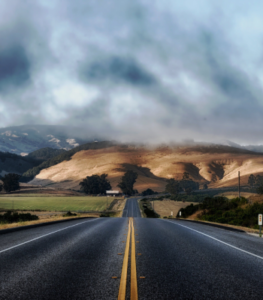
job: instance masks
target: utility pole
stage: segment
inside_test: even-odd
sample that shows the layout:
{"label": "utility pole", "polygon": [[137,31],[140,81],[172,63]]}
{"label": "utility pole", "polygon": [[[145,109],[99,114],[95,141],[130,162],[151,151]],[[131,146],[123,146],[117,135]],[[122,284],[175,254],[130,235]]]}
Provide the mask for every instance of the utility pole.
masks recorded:
{"label": "utility pole", "polygon": [[238,171],[238,187],[239,201],[240,199],[240,171]]}

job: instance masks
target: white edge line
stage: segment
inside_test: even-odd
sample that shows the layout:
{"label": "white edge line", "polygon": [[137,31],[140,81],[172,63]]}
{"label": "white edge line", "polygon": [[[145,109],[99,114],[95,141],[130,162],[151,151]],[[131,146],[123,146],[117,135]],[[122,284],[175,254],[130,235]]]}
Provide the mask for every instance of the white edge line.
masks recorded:
{"label": "white edge line", "polygon": [[199,231],[183,225],[167,220],[163,220],[171,223],[172,223],[172,224],[180,226],[188,229],[203,235],[208,237],[219,242],[228,246],[235,249],[245,253],[251,255],[260,259],[263,260],[263,257],[257,255],[250,252],[244,250],[240,248],[234,246],[218,239],[211,236],[207,234],[203,233]]}
{"label": "white edge line", "polygon": [[84,223],[94,221],[99,219],[92,219],[94,220],[90,220],[75,224],[76,225],[69,226],[62,229],[57,230],[47,234],[41,236],[25,242],[19,244],[8,248],[0,251],[0,254],[7,251],[18,247],[31,242],[42,238],[55,233],[62,231],[75,226],[80,225]]}

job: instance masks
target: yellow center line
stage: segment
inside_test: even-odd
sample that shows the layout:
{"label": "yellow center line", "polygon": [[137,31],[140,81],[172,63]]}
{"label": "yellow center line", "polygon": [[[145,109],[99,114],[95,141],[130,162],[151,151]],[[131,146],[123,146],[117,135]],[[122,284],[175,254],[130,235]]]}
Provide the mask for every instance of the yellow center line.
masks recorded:
{"label": "yellow center line", "polygon": [[123,262],[121,277],[119,290],[118,299],[119,300],[125,300],[126,294],[127,275],[128,267],[129,254],[130,242],[130,235],[131,231],[130,226],[130,219],[129,217],[129,222],[127,239],[126,244],[124,257]]}
{"label": "yellow center line", "polygon": [[133,218],[132,221],[132,229],[131,254],[131,282],[130,299],[133,300],[138,300],[138,291],[137,282],[136,263],[136,257],[135,244],[135,240],[134,229]]}

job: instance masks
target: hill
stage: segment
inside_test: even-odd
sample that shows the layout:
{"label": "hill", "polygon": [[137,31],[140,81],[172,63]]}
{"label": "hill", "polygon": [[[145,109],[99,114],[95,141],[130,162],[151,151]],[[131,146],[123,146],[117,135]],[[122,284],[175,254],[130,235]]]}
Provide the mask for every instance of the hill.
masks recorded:
{"label": "hill", "polygon": [[39,163],[43,162],[47,160],[62,154],[66,152],[66,150],[64,149],[55,149],[48,147],[44,148],[42,148],[37,150],[30,153],[25,157],[30,158],[40,161],[39,162]]}
{"label": "hill", "polygon": [[9,153],[0,152],[0,175],[3,176],[8,173],[11,173],[22,174],[27,170],[32,168],[39,164],[39,162],[33,158],[28,157],[24,157],[15,154]]}
{"label": "hill", "polygon": [[232,186],[237,184],[237,175],[239,170],[241,173],[241,183],[246,185],[248,176],[252,173],[257,174],[263,174],[263,154],[257,153],[242,149],[226,146],[215,145],[181,146],[171,146],[151,147],[119,144],[105,142],[101,143],[90,143],[74,149],[67,152],[67,159],[44,169],[30,182],[33,184],[63,188],[79,189],[79,182],[84,178],[93,174],[100,174],[105,173],[109,174],[109,179],[113,188],[115,188],[126,170],[135,170],[139,175],[136,183],[135,188],[141,191],[147,188],[151,188],[156,191],[163,191],[166,184],[166,179],[170,178],[181,179],[184,172],[188,172],[193,180],[203,183],[208,183],[210,187],[215,187]]}

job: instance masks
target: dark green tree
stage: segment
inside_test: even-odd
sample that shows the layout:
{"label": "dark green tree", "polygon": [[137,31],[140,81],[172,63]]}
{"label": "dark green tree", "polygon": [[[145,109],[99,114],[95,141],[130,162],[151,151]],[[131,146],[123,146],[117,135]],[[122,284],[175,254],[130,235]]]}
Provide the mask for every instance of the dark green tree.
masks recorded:
{"label": "dark green tree", "polygon": [[130,170],[126,172],[122,178],[121,182],[118,185],[118,186],[122,191],[125,194],[129,195],[133,195],[135,192],[133,188],[134,184],[135,183],[138,176],[139,175],[135,172],[131,170]]}
{"label": "dark green tree", "polygon": [[252,187],[255,185],[256,181],[256,177],[252,174],[251,174],[248,179],[248,184]]}
{"label": "dark green tree", "polygon": [[145,196],[150,195],[154,195],[155,193],[152,189],[149,188],[141,193],[143,194],[141,195]]}
{"label": "dark green tree", "polygon": [[263,184],[263,176],[259,175],[258,174],[255,178],[255,185],[259,186]]}
{"label": "dark green tree", "polygon": [[208,189],[208,185],[206,183],[203,185],[203,189]]}
{"label": "dark green tree", "polygon": [[13,191],[18,190],[20,189],[19,182],[20,175],[14,173],[11,173],[7,174],[3,177],[1,179],[3,182],[3,187],[6,192],[10,192]]}
{"label": "dark green tree", "polygon": [[168,179],[167,182],[165,189],[165,191],[171,194],[172,195],[177,195],[181,190],[182,192],[182,187],[180,185],[179,181],[177,181],[174,179]]}
{"label": "dark green tree", "polygon": [[257,187],[256,191],[257,193],[262,195],[263,193],[263,183],[262,183]]}
{"label": "dark green tree", "polygon": [[183,175],[182,181],[183,180],[190,180],[190,177],[188,172],[184,172]]}
{"label": "dark green tree", "polygon": [[82,190],[87,194],[105,194],[106,192],[106,190],[111,190],[111,186],[109,181],[107,179],[108,174],[103,174],[101,175],[96,175],[88,176],[79,183],[80,187],[81,185],[81,190]]}

